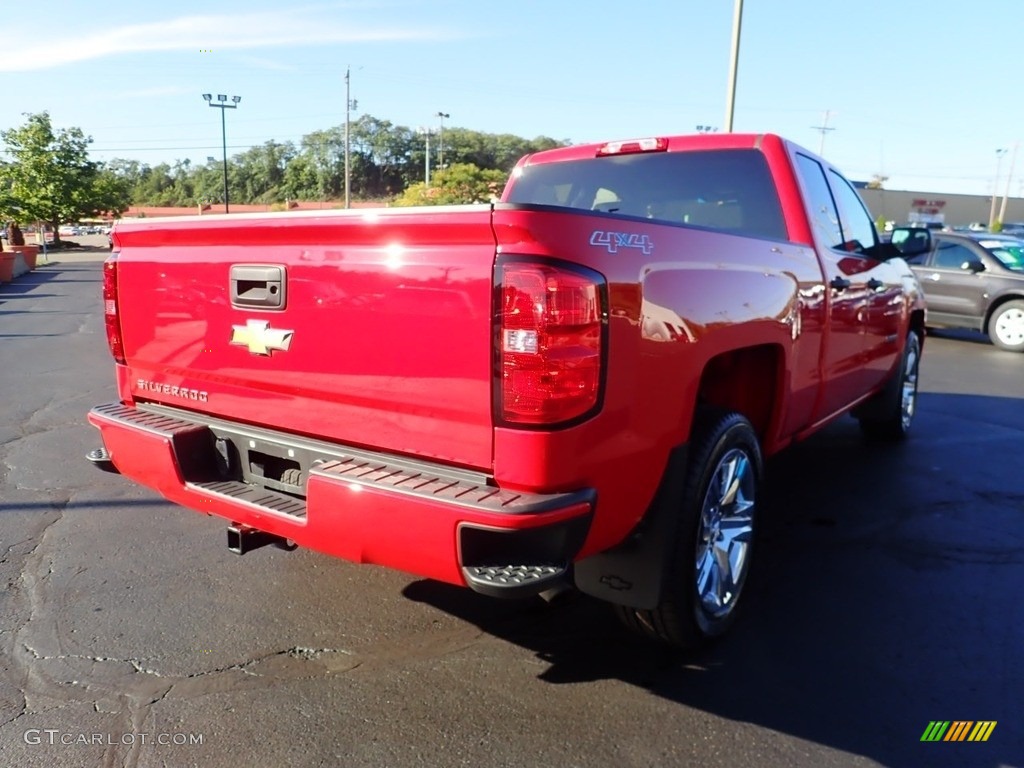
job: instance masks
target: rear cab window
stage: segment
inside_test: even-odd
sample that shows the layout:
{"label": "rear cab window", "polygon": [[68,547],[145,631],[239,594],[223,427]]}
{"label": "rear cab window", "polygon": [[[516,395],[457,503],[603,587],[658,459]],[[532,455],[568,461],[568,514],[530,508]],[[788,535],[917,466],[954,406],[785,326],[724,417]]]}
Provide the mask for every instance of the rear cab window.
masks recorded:
{"label": "rear cab window", "polygon": [[509,203],[544,205],[646,219],[665,224],[696,226],[761,238],[785,240],[787,232],[780,202],[767,161],[762,153],[752,148],[677,152],[644,153],[525,165],[505,201]]}

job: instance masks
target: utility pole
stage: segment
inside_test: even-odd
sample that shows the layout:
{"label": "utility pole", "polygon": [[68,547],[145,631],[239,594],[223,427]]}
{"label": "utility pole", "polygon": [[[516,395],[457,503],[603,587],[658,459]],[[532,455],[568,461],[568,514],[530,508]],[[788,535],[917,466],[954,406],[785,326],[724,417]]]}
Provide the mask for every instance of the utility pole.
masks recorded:
{"label": "utility pole", "polygon": [[425,139],[425,185],[428,189],[430,186],[430,128],[422,128],[421,130]]}
{"label": "utility pole", "polygon": [[1011,182],[1014,171],[1015,163],[1019,142],[1015,142],[1011,156],[1011,160],[1005,187],[998,220],[1001,224],[1005,222],[1007,203]]}
{"label": "utility pole", "polygon": [[823,156],[826,133],[836,129],[828,126],[829,120],[832,114],[831,110],[826,110],[823,114],[823,124],[820,126],[812,126],[812,129],[817,130],[821,133],[821,138],[819,148],[819,156]]}
{"label": "utility pole", "polygon": [[733,121],[735,102],[736,82],[737,78],[743,6],[743,0],[735,0],[732,36],[731,61],[727,89],[727,107],[725,119],[725,132],[729,133],[733,132]]}
{"label": "utility pole", "polygon": [[443,126],[445,118],[450,118],[450,114],[441,111],[437,111],[436,116],[440,118],[439,139],[439,147],[438,170],[443,170],[443,151],[444,147],[443,142]]}
{"label": "utility pole", "polygon": [[346,95],[345,93],[346,107],[345,132],[344,165],[344,170],[345,178],[344,182],[345,194],[345,208],[350,209],[350,111],[352,103],[350,97],[350,70],[347,66],[345,75]]}

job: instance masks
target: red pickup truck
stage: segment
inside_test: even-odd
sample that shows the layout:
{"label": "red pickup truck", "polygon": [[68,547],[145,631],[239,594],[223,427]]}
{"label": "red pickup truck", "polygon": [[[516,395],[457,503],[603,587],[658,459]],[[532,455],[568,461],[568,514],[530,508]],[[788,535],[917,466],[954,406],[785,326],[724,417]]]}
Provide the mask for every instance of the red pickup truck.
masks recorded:
{"label": "red pickup truck", "polygon": [[902,438],[913,418],[926,315],[918,282],[898,251],[880,240],[856,190],[827,162],[776,135],[729,134],[640,139],[555,149],[522,158],[495,204],[441,208],[190,217],[120,223],[103,273],[106,326],[120,400],[90,410],[104,444],[89,457],[187,507],[228,521],[228,546],[238,554],[270,540],[303,546],[356,562],[379,564],[497,596],[536,595],[572,586],[615,605],[627,626],[683,648],[722,634],[735,619],[760,515],[763,459],[851,410],[870,437]]}

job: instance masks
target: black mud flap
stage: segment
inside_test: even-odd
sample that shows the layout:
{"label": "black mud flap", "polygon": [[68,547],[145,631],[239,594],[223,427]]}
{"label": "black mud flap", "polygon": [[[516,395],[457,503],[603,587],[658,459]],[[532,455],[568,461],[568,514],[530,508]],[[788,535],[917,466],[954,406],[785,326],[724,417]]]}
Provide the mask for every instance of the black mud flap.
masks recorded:
{"label": "black mud flap", "polygon": [[584,559],[575,563],[574,574],[576,587],[584,593],[608,602],[638,609],[651,610],[659,606],[666,565],[672,557],[671,549],[675,542],[679,511],[678,505],[683,493],[687,469],[687,446],[676,447],[671,453],[658,490],[643,519],[634,531],[622,544],[608,551]]}

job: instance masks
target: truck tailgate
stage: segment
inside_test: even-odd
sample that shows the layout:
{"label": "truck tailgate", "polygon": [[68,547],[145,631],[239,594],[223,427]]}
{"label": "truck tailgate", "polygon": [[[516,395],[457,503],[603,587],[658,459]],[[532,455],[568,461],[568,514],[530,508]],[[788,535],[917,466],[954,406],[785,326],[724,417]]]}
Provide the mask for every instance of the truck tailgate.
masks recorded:
{"label": "truck tailgate", "polygon": [[492,452],[491,298],[495,244],[489,207],[472,207],[196,217],[120,223],[115,231],[119,312],[127,364],[120,380],[133,399],[186,408],[230,420],[481,469],[490,468]]}

